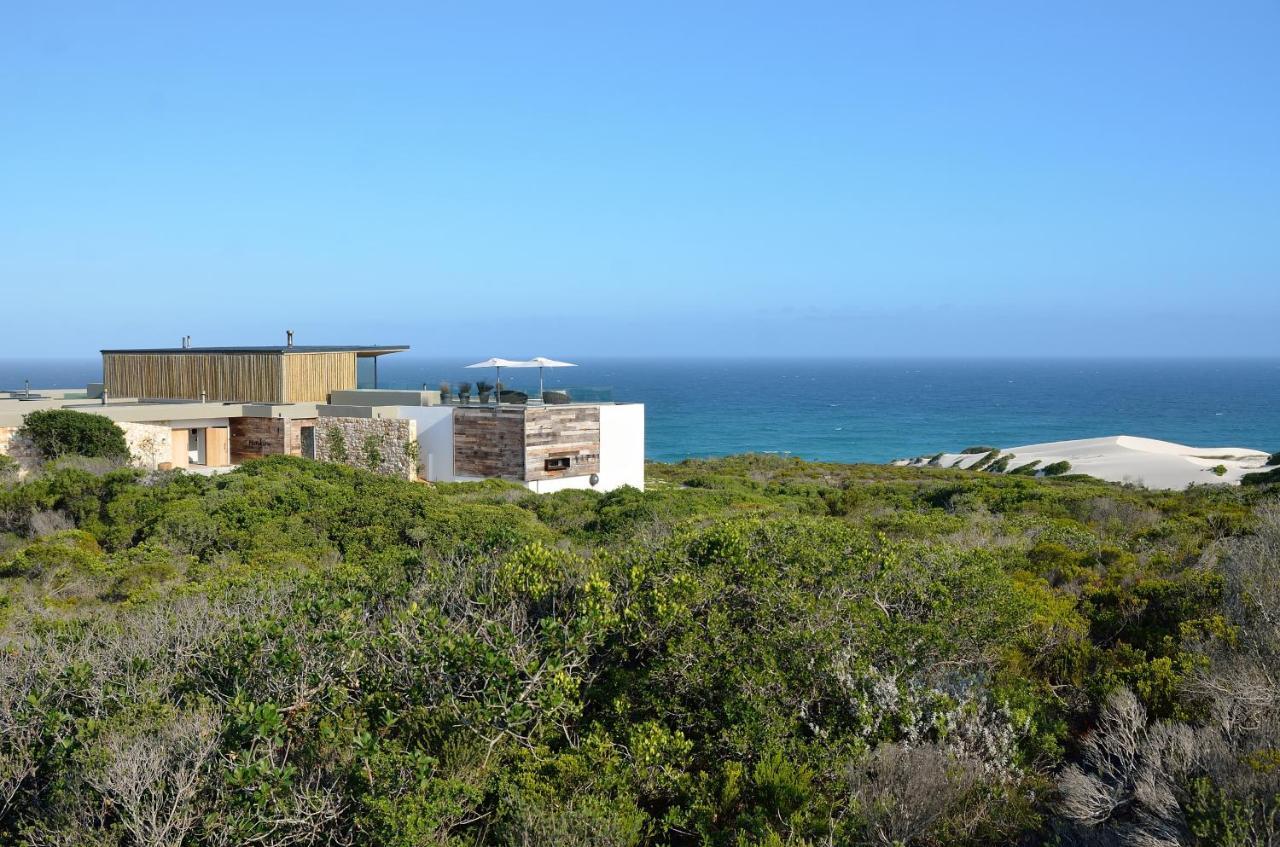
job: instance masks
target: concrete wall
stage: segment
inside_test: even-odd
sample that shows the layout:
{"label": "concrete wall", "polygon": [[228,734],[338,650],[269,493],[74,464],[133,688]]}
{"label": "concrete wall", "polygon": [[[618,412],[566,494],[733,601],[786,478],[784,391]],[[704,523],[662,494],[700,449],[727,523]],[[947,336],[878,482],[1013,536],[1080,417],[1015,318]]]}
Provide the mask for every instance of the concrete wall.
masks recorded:
{"label": "concrete wall", "polygon": [[440,392],[436,390],[421,391],[390,389],[354,389],[332,391],[327,402],[332,405],[381,406],[395,405],[416,406],[440,405]]}
{"label": "concrete wall", "polygon": [[[317,459],[341,463],[388,475],[415,480],[418,475],[416,422],[412,419],[386,418],[323,417],[317,420],[315,434]],[[370,448],[378,454],[376,463],[370,460]]]}

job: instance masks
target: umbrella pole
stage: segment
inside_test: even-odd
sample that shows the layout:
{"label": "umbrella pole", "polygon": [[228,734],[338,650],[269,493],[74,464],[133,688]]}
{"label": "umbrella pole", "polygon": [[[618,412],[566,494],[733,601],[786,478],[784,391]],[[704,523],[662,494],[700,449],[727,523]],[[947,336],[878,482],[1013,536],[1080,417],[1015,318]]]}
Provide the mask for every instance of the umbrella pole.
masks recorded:
{"label": "umbrella pole", "polygon": [[545,402],[544,395],[543,372],[543,367],[539,365],[540,386],[539,399]]}

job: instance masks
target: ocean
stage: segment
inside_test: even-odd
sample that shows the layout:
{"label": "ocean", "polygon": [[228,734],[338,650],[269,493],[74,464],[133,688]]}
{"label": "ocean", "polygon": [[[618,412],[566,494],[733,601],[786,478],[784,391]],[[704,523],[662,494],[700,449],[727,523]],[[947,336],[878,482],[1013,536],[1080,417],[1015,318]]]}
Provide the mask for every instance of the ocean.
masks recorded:
{"label": "ocean", "polygon": [[[1144,436],[1198,446],[1237,446],[1280,452],[1280,360],[846,360],[584,359],[581,367],[546,371],[547,388],[565,388],[579,396],[646,403],[646,455],[661,462],[755,451],[842,462],[880,462],[980,444],[1007,447],[1040,442],[1121,434]],[[382,387],[437,387],[439,383],[493,379],[492,371],[464,370],[465,361],[421,358],[401,354],[384,357],[378,373]],[[21,388],[25,378],[34,386],[76,387],[101,378],[97,359],[0,360],[0,389]],[[537,370],[503,372],[507,387],[537,390]]]}

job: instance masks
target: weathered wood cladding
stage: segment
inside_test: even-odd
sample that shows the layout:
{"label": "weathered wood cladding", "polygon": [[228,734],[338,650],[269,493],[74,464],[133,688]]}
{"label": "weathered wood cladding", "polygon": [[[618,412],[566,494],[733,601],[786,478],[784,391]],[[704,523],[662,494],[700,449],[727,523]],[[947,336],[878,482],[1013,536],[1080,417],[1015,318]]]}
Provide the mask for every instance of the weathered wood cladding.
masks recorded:
{"label": "weathered wood cladding", "polygon": [[311,352],[305,353],[247,352],[175,353],[103,353],[104,386],[109,396],[199,400],[203,392],[208,401],[279,403],[326,402],[331,391],[357,388],[357,355],[353,352]]}
{"label": "weathered wood cladding", "polygon": [[344,352],[322,353],[291,353],[283,355],[284,371],[284,393],[283,402],[326,402],[331,391],[356,389],[357,385],[357,358],[355,354]]}
{"label": "weathered wood cladding", "polygon": [[[530,481],[589,475],[600,471],[600,412],[598,406],[561,406],[557,407],[530,407],[526,410],[524,435],[525,449],[525,468],[523,480]],[[568,468],[551,470],[546,468],[546,459],[569,459]]]}
{"label": "weathered wood cladding", "polygon": [[[500,407],[496,413],[492,408],[456,409],[453,414],[454,471],[458,476],[499,477],[529,481],[589,475],[600,471],[600,415],[598,406],[573,406],[569,407]],[[568,459],[568,467],[552,469],[546,467],[548,459]]]}
{"label": "weathered wood cladding", "polygon": [[203,392],[209,401],[258,402],[282,402],[283,372],[280,355],[267,353],[213,353],[205,354],[103,353],[104,386],[110,397],[132,397],[199,400]]}
{"label": "weathered wood cladding", "polygon": [[458,476],[497,477],[512,479],[523,479],[524,465],[524,410],[517,407],[501,408],[496,412],[491,408],[455,409],[453,416],[454,473]]}
{"label": "weathered wood cladding", "polygon": [[272,455],[280,455],[286,453],[285,422],[284,418],[252,417],[236,417],[229,419],[231,459],[233,464],[239,464],[245,461]]}
{"label": "weathered wood cladding", "polygon": [[234,465],[248,460],[273,455],[302,455],[301,431],[305,427],[315,427],[316,418],[291,419],[260,417],[235,417],[229,419],[231,460]]}

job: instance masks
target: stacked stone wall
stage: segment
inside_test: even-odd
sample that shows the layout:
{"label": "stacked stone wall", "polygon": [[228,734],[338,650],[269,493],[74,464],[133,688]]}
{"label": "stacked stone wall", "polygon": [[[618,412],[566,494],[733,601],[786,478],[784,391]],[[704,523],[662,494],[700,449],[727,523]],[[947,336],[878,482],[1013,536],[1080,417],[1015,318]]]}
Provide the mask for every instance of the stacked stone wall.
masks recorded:
{"label": "stacked stone wall", "polygon": [[321,460],[339,463],[391,476],[416,480],[418,462],[416,434],[416,422],[410,419],[383,418],[322,417],[315,421],[315,441],[316,457]]}

